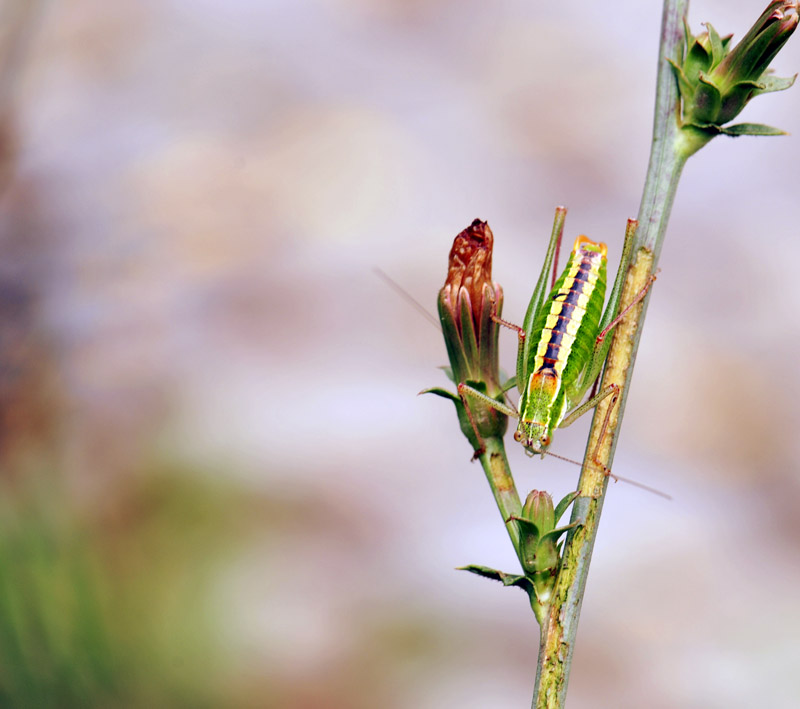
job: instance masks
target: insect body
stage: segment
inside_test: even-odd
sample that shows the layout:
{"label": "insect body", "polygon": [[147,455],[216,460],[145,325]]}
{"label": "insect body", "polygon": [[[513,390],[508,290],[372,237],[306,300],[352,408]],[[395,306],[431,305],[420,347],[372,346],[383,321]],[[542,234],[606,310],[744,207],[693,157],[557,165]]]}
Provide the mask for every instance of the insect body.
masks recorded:
{"label": "insect body", "polygon": [[607,255],[606,245],[594,242],[584,236],[578,236],[566,267],[549,295],[537,309],[531,332],[530,343],[523,344],[524,361],[518,384],[520,391],[519,425],[514,437],[536,454],[549,446],[553,430],[563,422],[567,413],[577,406],[594,380],[590,366],[601,320],[606,287]]}
{"label": "insect body", "polygon": [[[496,318],[497,322],[517,330],[519,337],[516,378],[511,380],[505,388],[516,383],[520,393],[519,411],[493,399],[464,384],[457,387],[466,406],[468,397],[480,399],[502,412],[520,420],[513,438],[523,444],[530,455],[545,454],[550,444],[554,429],[569,425],[609,395],[618,396],[619,388],[615,385],[608,386],[584,403],[580,402],[599,376],[610,347],[609,331],[621,320],[627,310],[618,313],[623,282],[629,261],[636,227],[636,221],[629,221],[621,261],[608,304],[604,310],[607,270],[607,247],[582,236],[577,238],[565,269],[547,296],[545,289],[562,234],[566,209],[558,208],[547,254],[522,329]],[[646,288],[634,299],[629,308],[644,297]]]}

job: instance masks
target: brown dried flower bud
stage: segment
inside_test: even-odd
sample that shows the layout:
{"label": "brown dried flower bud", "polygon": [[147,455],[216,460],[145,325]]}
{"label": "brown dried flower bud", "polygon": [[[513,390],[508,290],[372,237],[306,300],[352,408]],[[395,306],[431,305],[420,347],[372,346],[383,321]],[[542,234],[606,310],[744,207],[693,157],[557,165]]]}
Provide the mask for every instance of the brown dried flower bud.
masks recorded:
{"label": "brown dried flower bud", "polygon": [[[500,383],[498,348],[499,325],[492,316],[500,316],[503,294],[499,285],[491,281],[493,235],[487,223],[477,219],[456,236],[450,252],[447,279],[438,297],[438,309],[450,364],[449,376],[456,385],[464,384],[493,399],[502,400],[503,395]],[[456,404],[462,430],[477,450],[482,446],[475,433],[483,437],[503,435],[507,425],[507,417],[485,402],[476,399],[470,403],[472,423],[459,396],[438,388],[426,390],[449,398]]]}

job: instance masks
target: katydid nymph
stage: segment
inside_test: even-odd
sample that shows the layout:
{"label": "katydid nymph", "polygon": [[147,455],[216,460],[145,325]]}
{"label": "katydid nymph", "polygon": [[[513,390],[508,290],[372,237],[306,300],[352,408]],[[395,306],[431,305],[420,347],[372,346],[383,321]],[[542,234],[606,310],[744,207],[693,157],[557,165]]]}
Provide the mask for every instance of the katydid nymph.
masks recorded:
{"label": "katydid nymph", "polygon": [[545,260],[530,302],[522,329],[494,317],[497,322],[518,331],[519,339],[516,376],[504,385],[505,392],[516,383],[519,393],[519,411],[482,393],[464,383],[458,384],[458,391],[468,411],[470,398],[479,399],[499,411],[520,420],[513,438],[522,444],[529,455],[546,455],[556,428],[568,426],[607,397],[612,396],[612,408],[619,395],[619,386],[609,385],[581,403],[600,375],[611,344],[610,332],[632,306],[644,297],[647,286],[622,313],[618,312],[623,283],[630,259],[637,224],[633,219],[628,222],[621,260],[607,306],[603,310],[607,273],[607,247],[584,236],[577,237],[566,267],[557,280],[554,273],[551,292],[546,292],[549,275],[554,263],[563,231],[566,209],[558,207]]}

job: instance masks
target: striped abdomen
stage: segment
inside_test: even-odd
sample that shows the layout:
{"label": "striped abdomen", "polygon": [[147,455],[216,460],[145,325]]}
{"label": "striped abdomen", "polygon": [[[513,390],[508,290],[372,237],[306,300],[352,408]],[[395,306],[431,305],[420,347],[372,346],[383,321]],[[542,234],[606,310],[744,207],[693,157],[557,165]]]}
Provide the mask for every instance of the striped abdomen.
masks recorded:
{"label": "striped abdomen", "polygon": [[529,351],[528,371],[530,375],[522,405],[522,419],[546,425],[549,430],[555,428],[562,419],[567,408],[571,408],[575,402],[569,401],[572,388],[589,362],[595,343],[605,295],[606,275],[606,245],[593,242],[584,236],[578,236],[566,268],[544,303],[534,324],[533,333],[534,342]]}

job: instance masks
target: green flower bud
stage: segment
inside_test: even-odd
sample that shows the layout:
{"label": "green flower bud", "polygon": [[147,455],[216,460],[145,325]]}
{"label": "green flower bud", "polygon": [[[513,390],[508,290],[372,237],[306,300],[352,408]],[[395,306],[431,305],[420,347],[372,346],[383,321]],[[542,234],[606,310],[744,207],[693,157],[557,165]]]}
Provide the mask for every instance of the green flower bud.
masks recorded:
{"label": "green flower bud", "polygon": [[552,497],[546,492],[534,490],[528,495],[523,507],[521,517],[516,518],[520,534],[520,556],[525,574],[532,581],[536,597],[540,604],[547,604],[551,595],[560,563],[560,539],[564,533],[574,525],[569,525],[559,528],[555,526],[566,509],[578,494],[573,492],[559,502],[558,506],[554,508]]}
{"label": "green flower bud", "polygon": [[520,530],[520,545],[523,567],[526,573],[535,575],[543,573],[548,577],[558,567],[559,556],[556,538],[548,534],[555,529],[555,516],[552,498],[547,492],[533,490],[528,496],[523,507],[521,518],[518,522]]}
{"label": "green flower bud", "polygon": [[746,124],[725,128],[721,126],[737,116],[748,102],[756,95],[790,88],[795,78],[781,79],[770,75],[769,64],[798,26],[798,1],[773,0],[744,38],[730,50],[730,36],[721,38],[711,24],[706,24],[707,31],[695,37],[685,24],[685,43],[680,61],[672,63],[676,75],[683,104],[683,125],[707,133],[709,138],[720,133],[732,135],[771,135],[782,134],[779,130],[766,126]]}
{"label": "green flower bud", "polygon": [[580,525],[580,521],[558,528],[554,526],[578,495],[577,491],[564,497],[554,509],[552,497],[546,492],[534,490],[528,495],[520,517],[511,517],[519,527],[519,549],[524,575],[506,573],[487,567],[472,565],[462,568],[478,575],[502,582],[506,586],[515,586],[524,589],[529,597],[532,608],[540,624],[546,622],[547,613],[555,586],[561,559],[561,547],[558,540],[570,529]]}
{"label": "green flower bud", "polygon": [[555,528],[555,512],[552,498],[547,492],[534,490],[533,489],[526,499],[522,512],[522,517],[534,523],[540,531],[541,535]]}

